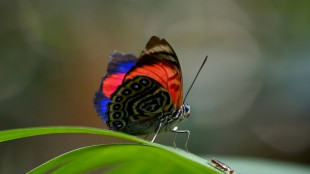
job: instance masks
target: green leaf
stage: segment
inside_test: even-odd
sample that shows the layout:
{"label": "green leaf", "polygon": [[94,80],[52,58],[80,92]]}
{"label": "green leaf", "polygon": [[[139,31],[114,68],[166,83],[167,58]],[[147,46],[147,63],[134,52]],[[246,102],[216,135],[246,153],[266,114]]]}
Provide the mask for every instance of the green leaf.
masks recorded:
{"label": "green leaf", "polygon": [[40,135],[63,133],[84,133],[111,136],[133,141],[141,144],[128,144],[106,145],[98,145],[81,148],[72,151],[59,156],[45,163],[29,172],[30,173],[44,173],[49,172],[56,173],[82,173],[92,171],[98,171],[114,173],[122,173],[126,172],[139,173],[194,173],[215,174],[221,172],[207,164],[207,161],[199,157],[181,150],[177,150],[173,148],[143,140],[137,137],[122,133],[108,130],[94,128],[80,127],[38,127],[36,128],[30,128],[0,131],[0,142],[22,138]]}
{"label": "green leaf", "polygon": [[91,134],[104,135],[116,137],[140,143],[148,144],[152,144],[149,142],[141,139],[130,135],[114,131],[107,130],[103,129],[94,128],[86,127],[63,126],[62,126],[56,126],[52,127],[43,127],[27,128],[23,128],[10,130],[0,131],[0,142],[11,140],[28,137],[40,135],[52,134],[69,133],[82,133]]}
{"label": "green leaf", "polygon": [[109,170],[110,173],[122,173],[128,171],[135,173],[201,173],[216,173],[211,169],[190,160],[181,156],[176,155],[171,152],[161,149],[149,146],[129,144],[121,144],[119,145],[100,145],[82,148],[62,155],[40,166],[29,173],[44,173],[56,167],[59,167],[52,172],[56,174],[60,173],[81,173],[101,169]]}

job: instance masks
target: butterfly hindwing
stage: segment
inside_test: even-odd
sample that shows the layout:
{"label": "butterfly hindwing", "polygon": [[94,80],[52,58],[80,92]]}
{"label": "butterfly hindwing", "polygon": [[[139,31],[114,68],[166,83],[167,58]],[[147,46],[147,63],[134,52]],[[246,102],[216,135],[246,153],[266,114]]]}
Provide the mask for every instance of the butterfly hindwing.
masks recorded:
{"label": "butterfly hindwing", "polygon": [[115,130],[121,130],[130,124],[135,124],[135,122],[141,122],[139,121],[149,120],[163,113],[167,113],[171,112],[172,108],[172,100],[168,90],[159,83],[153,79],[146,76],[136,76],[132,79],[128,79],[122,83],[111,97],[112,102],[108,104],[108,108],[107,112],[108,120],[107,125],[111,128]]}

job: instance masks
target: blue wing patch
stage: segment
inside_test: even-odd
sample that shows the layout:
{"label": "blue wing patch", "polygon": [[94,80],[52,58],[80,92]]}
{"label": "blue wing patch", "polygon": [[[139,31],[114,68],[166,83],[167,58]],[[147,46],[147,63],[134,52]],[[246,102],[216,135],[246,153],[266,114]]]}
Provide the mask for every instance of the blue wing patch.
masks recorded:
{"label": "blue wing patch", "polygon": [[105,124],[107,120],[106,110],[107,112],[107,104],[112,101],[109,98],[105,97],[101,91],[102,90],[98,90],[95,95],[94,103],[95,107],[96,110],[98,115],[104,122]]}
{"label": "blue wing patch", "polygon": [[137,60],[137,57],[131,54],[126,54],[120,53],[116,51],[114,51],[114,52],[110,54],[110,60],[108,64],[107,73],[108,74],[123,73],[127,73],[130,69],[133,65],[134,66]]}
{"label": "blue wing patch", "polygon": [[127,73],[130,69],[131,67],[135,65],[136,62],[132,61],[128,61],[130,62],[125,62],[120,64],[116,69],[116,72],[119,73]]}

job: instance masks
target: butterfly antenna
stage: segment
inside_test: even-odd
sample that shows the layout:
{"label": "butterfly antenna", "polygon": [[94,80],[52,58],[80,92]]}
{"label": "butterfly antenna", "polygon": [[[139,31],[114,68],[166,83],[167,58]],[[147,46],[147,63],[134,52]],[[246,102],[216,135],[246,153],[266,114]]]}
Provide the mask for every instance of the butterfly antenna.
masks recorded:
{"label": "butterfly antenna", "polygon": [[183,101],[183,105],[191,89],[199,74],[206,61],[207,61],[208,55],[207,55],[204,60],[196,75],[190,87],[187,92]]}

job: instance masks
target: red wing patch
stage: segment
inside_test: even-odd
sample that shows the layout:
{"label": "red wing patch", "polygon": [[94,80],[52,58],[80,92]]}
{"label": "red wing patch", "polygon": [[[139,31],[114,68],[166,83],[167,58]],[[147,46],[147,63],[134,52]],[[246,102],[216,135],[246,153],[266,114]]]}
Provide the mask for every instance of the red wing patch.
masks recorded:
{"label": "red wing patch", "polygon": [[105,78],[105,79],[102,83],[103,88],[102,89],[103,94],[107,97],[110,98],[110,96],[114,93],[117,88],[117,87],[121,85],[125,75],[125,73],[116,73],[118,74],[113,74]]}
{"label": "red wing patch", "polygon": [[183,92],[182,91],[182,81],[180,81],[180,76],[179,71],[177,71],[169,66],[165,66],[162,62],[157,64],[149,65],[145,65],[141,67],[137,67],[134,71],[132,71],[126,75],[124,80],[131,79],[136,76],[140,75],[144,75],[149,77],[155,80],[165,87],[169,92],[173,101],[174,105],[178,108],[182,105]]}

